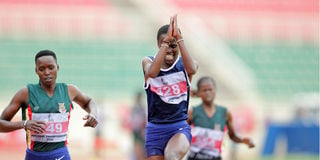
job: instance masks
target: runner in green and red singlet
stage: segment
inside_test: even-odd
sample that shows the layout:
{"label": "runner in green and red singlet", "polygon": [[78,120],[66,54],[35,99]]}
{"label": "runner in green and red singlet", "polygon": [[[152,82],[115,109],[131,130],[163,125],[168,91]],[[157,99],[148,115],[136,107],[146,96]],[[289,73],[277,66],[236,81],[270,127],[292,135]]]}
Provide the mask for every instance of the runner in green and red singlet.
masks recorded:
{"label": "runner in green and red singlet", "polygon": [[[71,160],[67,147],[68,127],[69,127],[70,113],[73,108],[72,101],[76,102],[80,106],[89,114],[82,118],[86,121],[84,126],[95,127],[98,123],[97,118],[96,120],[97,111],[95,102],[88,96],[81,92],[76,86],[62,83],[56,83],[57,74],[59,67],[55,53],[49,50],[40,51],[35,57],[36,71],[39,78],[39,84],[29,84],[17,92],[0,116],[0,132],[8,132],[24,128],[26,131],[27,148],[26,153],[25,160]],[[23,121],[17,122],[10,122],[19,109],[22,109],[22,113]]]}
{"label": "runner in green and red singlet", "polygon": [[221,147],[225,130],[228,130],[228,134],[231,140],[237,143],[243,143],[247,145],[251,148],[255,146],[249,138],[241,138],[237,136],[234,130],[233,125],[231,113],[225,107],[215,104],[214,101],[216,93],[216,85],[214,80],[210,77],[203,77],[199,79],[197,85],[198,89],[196,93],[197,96],[201,97],[202,103],[189,111],[188,123],[192,124],[191,134],[192,132],[192,139],[188,160],[221,160]]}

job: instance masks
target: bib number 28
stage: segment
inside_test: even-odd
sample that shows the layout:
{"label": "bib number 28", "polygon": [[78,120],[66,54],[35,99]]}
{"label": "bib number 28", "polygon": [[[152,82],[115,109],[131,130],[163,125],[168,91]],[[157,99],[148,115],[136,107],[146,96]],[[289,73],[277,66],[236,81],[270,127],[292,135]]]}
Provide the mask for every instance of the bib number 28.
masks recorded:
{"label": "bib number 28", "polygon": [[177,95],[181,93],[181,91],[179,85],[175,84],[171,85],[167,85],[160,88],[158,88],[158,92],[160,95],[167,96]]}

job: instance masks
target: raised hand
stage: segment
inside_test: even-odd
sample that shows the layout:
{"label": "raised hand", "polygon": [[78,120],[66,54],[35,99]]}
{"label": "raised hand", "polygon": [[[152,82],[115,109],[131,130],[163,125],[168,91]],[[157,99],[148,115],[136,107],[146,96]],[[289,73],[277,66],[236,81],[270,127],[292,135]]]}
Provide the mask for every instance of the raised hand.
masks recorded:
{"label": "raised hand", "polygon": [[166,36],[163,41],[163,42],[168,44],[171,43],[172,39],[173,41],[173,17],[170,17],[170,25]]}
{"label": "raised hand", "polygon": [[177,23],[177,15],[176,13],[173,17],[173,26],[172,24],[173,28],[173,37],[177,40],[183,39],[182,38],[182,36]]}

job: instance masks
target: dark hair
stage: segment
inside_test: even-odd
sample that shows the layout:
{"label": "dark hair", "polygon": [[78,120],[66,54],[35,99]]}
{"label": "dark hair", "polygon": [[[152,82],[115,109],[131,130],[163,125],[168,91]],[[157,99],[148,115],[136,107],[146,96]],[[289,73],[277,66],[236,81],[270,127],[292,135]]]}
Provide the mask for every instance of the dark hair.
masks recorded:
{"label": "dark hair", "polygon": [[55,60],[57,62],[56,54],[52,51],[48,50],[42,50],[38,52],[35,57],[35,64],[37,61],[37,59],[43,56],[52,56]]}
{"label": "dark hair", "polygon": [[211,81],[214,87],[216,88],[216,84],[214,79],[213,78],[208,76],[203,76],[205,77],[202,77],[198,80],[197,85],[198,90],[200,85],[200,84],[207,80]]}
{"label": "dark hair", "polygon": [[[168,31],[170,26],[169,24],[165,24],[167,25],[162,25],[164,26],[160,27],[157,33],[157,40],[159,43],[159,39],[162,34],[167,34]],[[179,27],[178,29],[181,34],[181,31]]]}
{"label": "dark hair", "polygon": [[170,26],[169,24],[165,24],[167,25],[162,25],[164,26],[160,27],[157,33],[157,41],[159,41],[160,36],[163,34],[167,34],[168,30]]}

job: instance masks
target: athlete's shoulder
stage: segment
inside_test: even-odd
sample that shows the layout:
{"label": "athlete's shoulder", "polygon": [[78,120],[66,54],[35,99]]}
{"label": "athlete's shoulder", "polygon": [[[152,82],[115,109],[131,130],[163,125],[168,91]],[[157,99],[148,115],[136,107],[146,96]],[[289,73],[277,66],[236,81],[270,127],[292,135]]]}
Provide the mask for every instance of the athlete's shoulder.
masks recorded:
{"label": "athlete's shoulder", "polygon": [[151,60],[149,61],[153,61],[155,57],[156,56],[149,56],[151,55],[143,57],[143,61],[145,59]]}
{"label": "athlete's shoulder", "polygon": [[39,84],[29,83],[28,83],[26,87],[28,88],[31,87],[35,87],[39,86]]}
{"label": "athlete's shoulder", "polygon": [[62,84],[65,85],[68,89],[69,90],[78,90],[79,89],[76,85],[72,84],[68,84],[64,83]]}
{"label": "athlete's shoulder", "polygon": [[216,104],[216,107],[222,109],[227,109],[227,107],[222,105]]}
{"label": "athlete's shoulder", "polygon": [[193,107],[194,109],[198,109],[202,107],[202,103],[200,104],[199,104]]}
{"label": "athlete's shoulder", "polygon": [[56,83],[56,86],[61,87],[68,87],[69,84],[65,83]]}
{"label": "athlete's shoulder", "polygon": [[12,101],[21,102],[22,105],[27,103],[29,96],[29,91],[26,85],[25,87],[23,87],[18,91],[17,91],[15,95],[12,99]]}
{"label": "athlete's shoulder", "polygon": [[228,110],[227,107],[226,107],[222,105],[216,105],[217,112],[218,111],[220,111],[224,113],[227,113]]}
{"label": "athlete's shoulder", "polygon": [[184,69],[184,66],[183,61],[181,56],[180,55],[177,59],[177,61],[175,65],[179,68]]}
{"label": "athlete's shoulder", "polygon": [[18,93],[26,95],[28,94],[28,87],[26,86],[24,87],[22,87],[18,92]]}
{"label": "athlete's shoulder", "polygon": [[32,92],[36,91],[40,89],[41,89],[41,87],[39,83],[38,84],[34,84],[30,83],[26,85],[28,86],[24,87],[28,90],[26,91]]}
{"label": "athlete's shoulder", "polygon": [[200,110],[202,110],[202,104],[199,104],[193,107],[193,114],[195,114],[199,113]]}
{"label": "athlete's shoulder", "polygon": [[81,93],[82,93],[78,87],[76,85],[72,84],[67,84],[67,88],[66,86],[67,89],[66,89],[71,101],[73,101],[74,97],[75,97]]}

